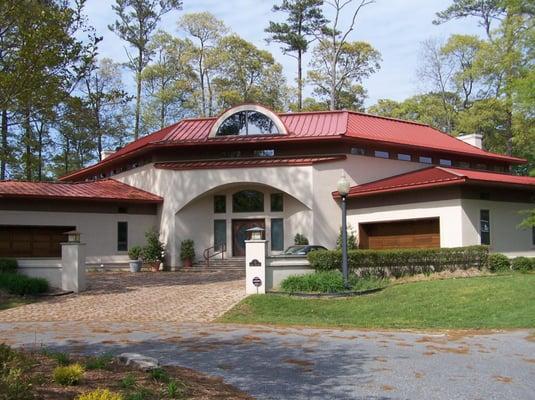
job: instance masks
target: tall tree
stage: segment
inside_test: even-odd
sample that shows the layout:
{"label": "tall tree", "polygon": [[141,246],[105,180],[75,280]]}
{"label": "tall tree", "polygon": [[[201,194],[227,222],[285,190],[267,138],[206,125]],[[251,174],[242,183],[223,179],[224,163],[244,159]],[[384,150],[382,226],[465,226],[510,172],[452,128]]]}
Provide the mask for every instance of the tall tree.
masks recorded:
{"label": "tall tree", "polygon": [[[335,51],[327,40],[317,44],[313,51],[313,56],[310,64],[311,68],[308,74],[309,79],[314,87],[314,92],[322,101],[326,101],[331,109],[347,108],[354,109],[361,109],[366,92],[362,86],[362,81],[380,68],[379,62],[381,58],[380,53],[369,44],[364,42],[351,42],[345,41],[343,45]],[[336,65],[335,71],[333,75],[332,65]],[[337,62],[332,59],[336,54]]]}
{"label": "tall tree", "polygon": [[162,16],[174,9],[181,9],[182,4],[182,0],[116,0],[116,4],[112,6],[117,15],[118,19],[111,25],[109,25],[109,29],[113,31],[122,39],[127,42],[134,48],[137,53],[135,56],[128,55],[130,61],[129,66],[135,72],[136,88],[134,134],[135,139],[139,138],[141,109],[142,77],[142,73],[147,64],[150,59],[150,54],[148,46],[151,37],[155,30]]}
{"label": "tall tree", "polygon": [[144,90],[146,94],[146,106],[143,112],[143,121],[144,129],[161,129],[166,126],[189,114],[192,108],[192,94],[194,90],[193,83],[196,77],[190,64],[193,57],[192,42],[180,39],[160,30],[152,39],[150,47],[154,54],[153,62],[146,67],[142,75],[144,82]]}
{"label": "tall tree", "polygon": [[[344,53],[348,53],[346,44],[348,43],[350,33],[354,31],[359,13],[365,7],[376,2],[373,0],[329,0],[324,2],[333,9],[334,17],[329,25],[325,25],[317,35],[319,42],[318,48],[323,55],[322,60],[324,67],[327,72],[325,75],[329,84],[328,88],[330,97],[330,109],[334,111],[337,107],[336,100],[339,89],[340,81],[338,74],[340,60]],[[348,15],[350,18],[349,25],[344,28],[341,25],[342,21],[342,17]],[[356,4],[355,10],[351,11],[348,8]]]}
{"label": "tall tree", "polygon": [[300,112],[303,105],[303,77],[302,58],[304,53],[306,53],[312,41],[315,40],[315,33],[321,30],[327,21],[322,13],[323,0],[283,0],[281,4],[273,7],[273,12],[282,12],[287,14],[286,22],[276,22],[270,21],[268,27],[265,31],[270,35],[268,42],[273,41],[281,44],[283,53],[296,58],[297,62],[297,91],[298,95],[297,108]]}
{"label": "tall tree", "polygon": [[104,144],[113,145],[117,142],[121,143],[126,135],[126,126],[124,108],[132,98],[125,92],[121,77],[121,72],[120,65],[107,58],[103,58],[99,63],[93,63],[90,73],[85,77],[81,90],[84,95],[84,101],[87,107],[90,111],[91,118],[86,120],[92,129],[92,136],[96,138],[97,143],[96,148],[99,162],[102,158],[102,153]]}
{"label": "tall tree", "polygon": [[218,19],[212,14],[208,12],[201,12],[199,13],[190,13],[183,16],[178,23],[179,27],[183,30],[198,43],[198,47],[193,49],[193,53],[200,90],[201,104],[201,115],[213,116],[213,95],[211,87],[211,76],[215,68],[215,64],[210,62],[213,58],[213,52],[219,41],[229,30],[222,21]]}

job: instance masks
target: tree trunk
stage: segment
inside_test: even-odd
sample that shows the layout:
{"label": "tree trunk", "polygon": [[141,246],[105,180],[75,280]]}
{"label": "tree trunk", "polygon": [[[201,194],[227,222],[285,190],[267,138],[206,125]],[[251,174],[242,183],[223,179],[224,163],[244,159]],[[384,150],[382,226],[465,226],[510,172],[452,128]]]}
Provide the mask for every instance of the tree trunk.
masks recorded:
{"label": "tree trunk", "polygon": [[138,62],[136,80],[137,87],[136,88],[136,95],[135,118],[134,137],[136,141],[139,137],[140,122],[141,100],[141,96],[142,82],[141,75],[143,68],[143,61],[142,56],[143,54],[141,50],[139,50],[138,57]]}
{"label": "tree trunk", "polygon": [[43,134],[44,124],[42,123],[38,131],[38,181],[42,181],[42,163],[43,165],[42,158],[43,136]]}
{"label": "tree trunk", "polygon": [[208,116],[211,117],[213,116],[213,95],[211,83],[210,78],[207,74],[206,76],[207,87],[208,93]]}
{"label": "tree trunk", "polygon": [[206,101],[205,90],[204,79],[203,58],[202,54],[203,50],[203,48],[201,45],[201,54],[199,58],[199,68],[200,88],[201,92],[202,112],[202,117],[206,116]]}
{"label": "tree trunk", "polygon": [[0,180],[6,180],[6,175],[8,151],[8,117],[7,110],[2,110],[1,115],[1,149],[0,156],[1,154],[0,161]]}
{"label": "tree trunk", "polygon": [[23,121],[24,137],[23,139],[25,147],[25,154],[24,158],[25,166],[25,178],[27,181],[31,181],[33,177],[32,172],[31,159],[32,155],[31,140],[32,133],[31,128],[30,116],[30,112],[27,106],[24,111]]}
{"label": "tree trunk", "polygon": [[331,63],[331,72],[330,103],[330,110],[336,110],[336,62],[333,60]]}
{"label": "tree trunk", "polygon": [[297,76],[298,84],[298,111],[301,111],[302,109],[303,100],[302,95],[303,90],[302,71],[302,52],[299,48],[298,53],[298,78]]}

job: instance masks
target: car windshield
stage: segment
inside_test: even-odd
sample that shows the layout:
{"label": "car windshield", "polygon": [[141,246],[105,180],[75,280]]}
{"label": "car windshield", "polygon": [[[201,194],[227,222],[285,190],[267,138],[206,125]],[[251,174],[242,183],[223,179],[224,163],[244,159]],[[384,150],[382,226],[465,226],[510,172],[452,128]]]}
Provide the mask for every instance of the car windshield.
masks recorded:
{"label": "car windshield", "polygon": [[296,254],[304,250],[305,248],[305,246],[289,246],[284,253],[289,255]]}

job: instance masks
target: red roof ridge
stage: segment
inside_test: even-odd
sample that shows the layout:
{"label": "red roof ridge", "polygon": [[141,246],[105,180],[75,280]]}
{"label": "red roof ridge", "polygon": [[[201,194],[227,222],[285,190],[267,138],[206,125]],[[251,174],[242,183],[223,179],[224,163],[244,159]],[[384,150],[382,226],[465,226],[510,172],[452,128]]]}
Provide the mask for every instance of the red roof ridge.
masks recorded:
{"label": "red roof ridge", "polygon": [[442,133],[445,133],[428,124],[412,120],[407,120],[391,117],[384,116],[376,114],[351,110],[349,110],[346,112],[353,114],[366,117],[383,119],[398,122],[416,125],[428,127],[436,130]]}

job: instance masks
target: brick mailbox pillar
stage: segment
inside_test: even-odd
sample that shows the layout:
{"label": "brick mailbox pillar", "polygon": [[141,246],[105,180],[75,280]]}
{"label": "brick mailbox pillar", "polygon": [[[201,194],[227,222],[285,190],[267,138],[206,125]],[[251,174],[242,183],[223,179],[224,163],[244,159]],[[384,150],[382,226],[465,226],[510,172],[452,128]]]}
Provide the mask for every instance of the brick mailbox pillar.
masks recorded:
{"label": "brick mailbox pillar", "polygon": [[62,289],[65,290],[77,293],[85,290],[86,286],[85,255],[85,244],[77,242],[67,242],[61,243],[62,249]]}
{"label": "brick mailbox pillar", "polygon": [[265,294],[266,274],[266,256],[267,240],[245,240],[245,259],[246,281],[246,294]]}

